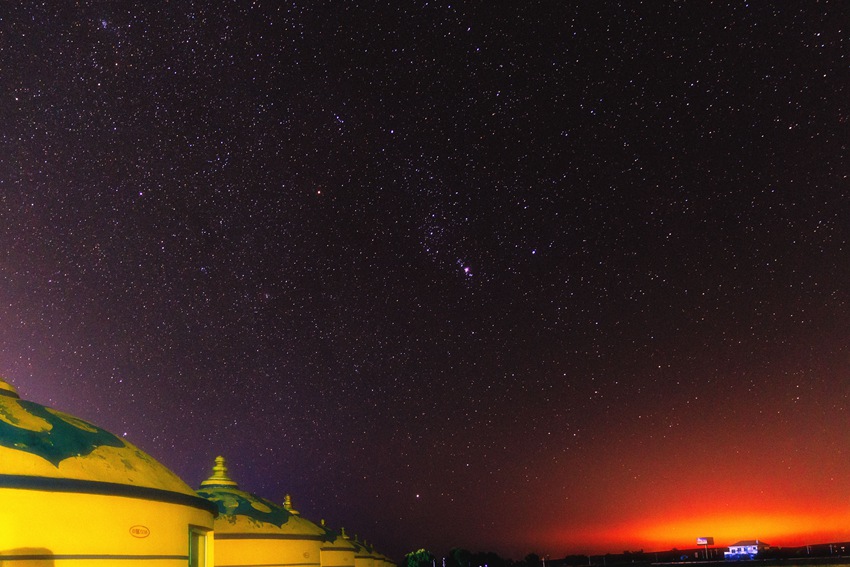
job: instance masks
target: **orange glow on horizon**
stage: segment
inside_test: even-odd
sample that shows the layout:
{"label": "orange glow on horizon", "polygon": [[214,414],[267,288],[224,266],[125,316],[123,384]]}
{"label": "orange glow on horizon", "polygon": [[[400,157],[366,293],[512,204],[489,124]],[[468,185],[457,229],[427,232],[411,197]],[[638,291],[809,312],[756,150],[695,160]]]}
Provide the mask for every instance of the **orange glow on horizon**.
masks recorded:
{"label": "orange glow on horizon", "polygon": [[722,548],[741,540],[750,539],[762,540],[773,546],[788,547],[850,540],[850,510],[822,512],[808,510],[804,513],[790,512],[758,513],[736,512],[711,513],[698,517],[674,519],[666,518],[650,518],[640,521],[611,526],[597,527],[587,526],[577,529],[570,529],[568,535],[553,538],[553,544],[566,545],[583,553],[617,553],[628,550],[660,551],[674,548],[687,549],[699,547],[696,543],[697,537],[715,537],[715,548]]}
{"label": "orange glow on horizon", "polygon": [[772,444],[736,444],[735,433],[747,427],[744,423],[710,423],[695,434],[663,440],[644,447],[616,442],[586,457],[586,461],[573,460],[562,470],[551,470],[551,476],[563,483],[540,482],[546,497],[534,501],[538,522],[549,529],[522,534],[540,548],[559,554],[596,554],[697,548],[697,537],[714,537],[715,548],[722,549],[740,540],[759,539],[777,548],[850,541],[850,480],[837,457],[843,453],[833,440],[847,435],[832,421],[819,432],[800,426],[797,430],[765,428],[761,435]]}
{"label": "orange glow on horizon", "polygon": [[728,545],[743,539],[758,539],[780,546],[792,546],[846,539],[850,530],[848,526],[848,514],[831,513],[830,515],[818,514],[809,512],[804,514],[779,513],[767,514],[739,514],[713,515],[695,519],[685,519],[634,526],[632,532],[637,538],[651,546],[665,549],[677,546],[694,547],[696,538],[702,536],[713,536],[718,545]]}

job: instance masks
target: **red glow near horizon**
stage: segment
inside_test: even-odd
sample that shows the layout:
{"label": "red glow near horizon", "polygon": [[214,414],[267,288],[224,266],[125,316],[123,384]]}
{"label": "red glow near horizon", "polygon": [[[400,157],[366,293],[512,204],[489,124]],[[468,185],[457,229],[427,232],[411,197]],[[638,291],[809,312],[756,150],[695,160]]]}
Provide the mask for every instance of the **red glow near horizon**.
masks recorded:
{"label": "red glow near horizon", "polygon": [[758,539],[781,546],[795,546],[815,543],[847,540],[850,536],[847,519],[849,513],[787,513],[778,512],[770,514],[742,514],[709,515],[702,517],[652,521],[624,526],[610,532],[601,534],[600,543],[604,539],[639,542],[640,548],[651,549],[691,548],[696,547],[696,537],[707,536],[714,537],[716,546],[726,546],[743,539]]}
{"label": "red glow near horizon", "polygon": [[[554,487],[544,479],[546,497],[534,501],[538,520],[547,526],[541,538],[525,533],[526,539],[553,556],[576,553],[596,554],[697,548],[697,537],[714,537],[716,548],[722,548],[741,540],[759,539],[779,548],[850,540],[850,476],[845,471],[843,453],[835,441],[846,434],[843,424],[823,414],[793,412],[782,420],[748,421],[750,414],[742,407],[736,415],[731,412],[703,414],[691,421],[681,421],[689,434],[659,439],[657,428],[645,427],[632,443],[614,440],[601,449],[547,472],[560,479],[561,484]],[[562,498],[563,504],[551,505]]]}
{"label": "red glow near horizon", "polygon": [[674,548],[685,549],[698,547],[695,540],[699,537],[714,537],[716,547],[725,547],[743,539],[760,539],[774,546],[789,547],[850,540],[850,507],[844,507],[765,511],[756,512],[743,509],[723,512],[708,512],[702,515],[665,517],[662,513],[640,520],[627,521],[614,526],[604,525],[573,527],[558,535],[554,535],[549,544],[558,548],[574,549],[583,553],[617,553],[628,550],[666,550]]}

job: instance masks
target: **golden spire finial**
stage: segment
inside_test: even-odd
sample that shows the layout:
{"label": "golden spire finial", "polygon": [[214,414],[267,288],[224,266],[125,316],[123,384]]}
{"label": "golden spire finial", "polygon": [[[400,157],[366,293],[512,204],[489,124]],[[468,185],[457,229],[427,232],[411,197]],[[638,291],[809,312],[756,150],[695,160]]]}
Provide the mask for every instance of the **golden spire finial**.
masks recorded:
{"label": "golden spire finial", "polygon": [[340,529],[341,536],[345,539],[347,540],[351,538],[346,534],[345,529],[346,528],[342,527]]}
{"label": "golden spire finial", "polygon": [[293,508],[292,503],[291,496],[288,494],[285,495],[284,503],[284,507],[290,514],[295,515],[299,515],[299,512]]}
{"label": "golden spire finial", "polygon": [[206,480],[201,483],[201,486],[237,486],[237,483],[230,478],[227,473],[227,468],[224,457],[218,455],[215,460],[215,464],[212,470],[212,475]]}

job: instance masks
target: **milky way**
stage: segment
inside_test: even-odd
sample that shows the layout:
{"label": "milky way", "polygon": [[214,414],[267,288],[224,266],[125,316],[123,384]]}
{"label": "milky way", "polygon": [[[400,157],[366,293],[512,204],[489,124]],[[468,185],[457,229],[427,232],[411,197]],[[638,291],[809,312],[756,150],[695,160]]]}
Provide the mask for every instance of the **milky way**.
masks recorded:
{"label": "milky way", "polygon": [[776,544],[847,538],[850,291],[847,9],[836,1],[791,7],[742,2],[522,2],[504,6],[483,2],[296,2],[10,3],[0,18],[0,371],[27,398],[78,415],[134,442],[196,487],[221,454],[242,488],[279,502],[289,492],[301,514],[360,535],[394,558],[424,546],[439,556],[453,546],[514,556],[693,545],[695,537],[716,535],[720,545],[757,536]]}

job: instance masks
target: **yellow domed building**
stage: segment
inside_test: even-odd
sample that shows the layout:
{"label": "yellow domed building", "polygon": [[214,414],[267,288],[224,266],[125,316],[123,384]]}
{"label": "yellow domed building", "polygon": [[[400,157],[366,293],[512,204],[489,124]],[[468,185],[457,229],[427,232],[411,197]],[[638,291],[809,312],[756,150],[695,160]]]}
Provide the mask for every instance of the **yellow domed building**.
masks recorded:
{"label": "yellow domed building", "polygon": [[213,567],[213,530],[216,507],[198,495],[167,468],[128,442],[88,422],[33,402],[21,399],[14,387],[0,379],[0,546],[0,566],[45,567],[91,565],[102,567],[137,567],[155,565],[163,567]]}
{"label": "yellow domed building", "polygon": [[395,567],[393,562],[385,555],[376,550],[373,546],[369,545],[372,555],[373,563],[374,567]]}
{"label": "yellow domed building", "polygon": [[364,542],[359,542],[356,534],[353,543],[355,546],[355,567],[375,567],[374,557],[371,548]]}
{"label": "yellow domed building", "polygon": [[[358,561],[360,565],[364,565],[367,559],[371,559],[373,567],[396,567],[394,563],[386,556],[378,552],[370,544],[352,541],[343,528],[338,531],[332,530],[325,525],[325,521],[321,519],[320,526],[325,532],[325,542],[321,548],[321,567],[355,567]],[[284,508],[295,514],[300,514],[293,509],[290,495],[285,496]]]}
{"label": "yellow domed building", "polygon": [[287,499],[289,509],[239,489],[237,483],[229,477],[224,458],[218,456],[211,477],[202,482],[198,494],[217,506],[219,514],[215,521],[216,543],[216,567],[278,566],[321,567],[321,548],[328,538],[325,530],[300,516],[291,506],[291,501]]}
{"label": "yellow domed building", "polygon": [[321,561],[322,567],[355,567],[355,553],[357,549],[345,532],[343,527],[338,532],[325,527],[323,520],[322,527],[326,533],[326,540],[321,549]]}
{"label": "yellow domed building", "polygon": [[394,562],[387,556],[379,552],[375,552],[375,567],[395,567]]}

